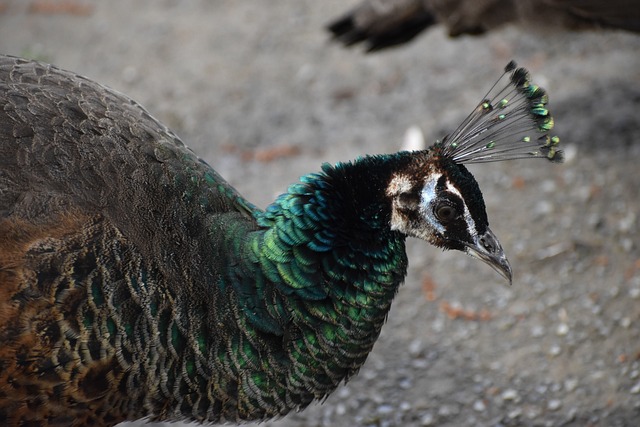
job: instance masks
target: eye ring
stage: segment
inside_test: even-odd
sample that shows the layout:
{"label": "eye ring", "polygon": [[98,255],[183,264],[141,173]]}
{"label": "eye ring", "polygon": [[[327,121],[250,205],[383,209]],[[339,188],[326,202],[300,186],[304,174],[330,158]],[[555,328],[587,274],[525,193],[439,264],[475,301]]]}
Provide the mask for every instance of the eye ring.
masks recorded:
{"label": "eye ring", "polygon": [[441,203],[435,207],[434,212],[439,221],[446,223],[451,222],[456,219],[459,215],[457,209],[453,206],[449,204],[445,203]]}

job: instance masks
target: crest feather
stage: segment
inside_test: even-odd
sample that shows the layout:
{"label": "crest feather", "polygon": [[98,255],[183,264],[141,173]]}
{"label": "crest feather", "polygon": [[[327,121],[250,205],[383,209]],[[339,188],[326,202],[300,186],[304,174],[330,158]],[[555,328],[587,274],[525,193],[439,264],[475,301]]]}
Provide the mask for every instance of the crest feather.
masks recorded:
{"label": "crest feather", "polygon": [[440,154],[460,164],[480,163],[525,158],[545,158],[553,162],[563,162],[563,152],[558,149],[560,138],[549,134],[555,123],[547,108],[548,98],[545,90],[531,82],[529,72],[523,68],[517,68],[516,62],[512,61],[505,68],[504,72],[476,108],[455,131],[436,144],[436,148]]}

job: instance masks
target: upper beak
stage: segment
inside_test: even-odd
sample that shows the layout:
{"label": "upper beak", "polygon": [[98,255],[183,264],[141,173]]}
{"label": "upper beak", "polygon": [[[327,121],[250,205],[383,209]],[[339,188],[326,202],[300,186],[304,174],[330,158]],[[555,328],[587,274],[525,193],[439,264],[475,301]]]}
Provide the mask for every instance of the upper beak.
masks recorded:
{"label": "upper beak", "polygon": [[483,261],[489,265],[501,275],[508,280],[511,286],[512,280],[512,272],[510,264],[504,253],[500,243],[494,233],[488,228],[485,233],[477,236],[474,242],[466,244],[468,254]]}

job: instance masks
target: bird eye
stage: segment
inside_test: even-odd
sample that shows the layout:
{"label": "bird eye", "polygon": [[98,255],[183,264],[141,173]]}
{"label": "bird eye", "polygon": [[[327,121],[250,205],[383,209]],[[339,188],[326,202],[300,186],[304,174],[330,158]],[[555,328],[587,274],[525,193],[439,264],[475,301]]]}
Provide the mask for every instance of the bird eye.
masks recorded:
{"label": "bird eye", "polygon": [[458,215],[456,208],[448,204],[439,204],[435,209],[435,214],[438,219],[442,222],[449,222],[454,220]]}

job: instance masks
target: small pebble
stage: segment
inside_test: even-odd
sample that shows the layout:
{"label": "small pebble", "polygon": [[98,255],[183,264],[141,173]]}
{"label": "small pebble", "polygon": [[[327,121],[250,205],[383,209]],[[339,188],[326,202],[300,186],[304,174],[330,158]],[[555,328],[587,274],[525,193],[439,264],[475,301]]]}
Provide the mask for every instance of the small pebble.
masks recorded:
{"label": "small pebble", "polygon": [[404,378],[399,381],[398,385],[401,389],[406,390],[412,387],[413,383],[411,379],[409,378]]}
{"label": "small pebble", "polygon": [[366,369],[368,370],[363,370],[361,374],[360,375],[367,380],[372,380],[377,378],[378,376],[377,372],[371,369]]}
{"label": "small pebble", "polygon": [[426,426],[424,427],[435,425],[435,419],[432,413],[426,413],[421,417],[420,422],[421,426]]}
{"label": "small pebble", "polygon": [[552,345],[549,350],[549,354],[554,357],[560,355],[562,351],[561,347],[558,345]]}
{"label": "small pebble", "polygon": [[574,407],[572,408],[571,408],[567,415],[566,419],[567,423],[564,424],[568,424],[568,422],[575,421],[577,415],[579,411],[578,412],[578,408]]}
{"label": "small pebble", "polygon": [[411,365],[413,368],[420,369],[425,369],[429,366],[429,362],[425,359],[423,358],[419,358],[411,361]]}
{"label": "small pebble", "polygon": [[345,387],[340,388],[337,393],[338,395],[341,399],[345,399],[349,397],[351,395],[351,391],[349,387],[347,386],[343,386]]}
{"label": "small pebble", "polygon": [[388,404],[383,404],[385,405],[381,405],[377,408],[377,412],[380,414],[389,414],[391,413],[395,410],[393,406]]}
{"label": "small pebble", "polygon": [[545,331],[543,326],[539,325],[536,325],[531,328],[531,336],[534,337],[540,337],[544,335]]}
{"label": "small pebble", "polygon": [[566,323],[562,323],[557,326],[556,334],[559,336],[564,336],[568,334],[569,328],[567,324]]}
{"label": "small pebble", "polygon": [[634,247],[634,241],[631,239],[627,238],[623,238],[620,242],[623,249],[627,253],[632,251]]}
{"label": "small pebble", "polygon": [[562,406],[562,401],[558,399],[553,399],[548,402],[547,408],[551,411],[555,411],[559,410]]}
{"label": "small pebble", "polygon": [[445,404],[440,407],[438,411],[438,415],[445,417],[456,415],[460,412],[459,411],[458,409],[452,405],[447,405]]}
{"label": "small pebble", "polygon": [[484,402],[481,400],[476,400],[473,405],[473,409],[478,412],[483,412],[486,410],[486,406]]}
{"label": "small pebble", "polygon": [[564,385],[565,390],[568,392],[574,392],[577,387],[579,383],[580,382],[576,379],[572,378],[565,380]]}
{"label": "small pebble", "polygon": [[551,214],[553,212],[554,208],[554,204],[548,201],[544,200],[538,202],[534,208],[534,213],[538,215],[539,216],[547,216]]}
{"label": "small pebble", "polygon": [[622,317],[624,318],[620,319],[620,325],[625,329],[630,327],[631,323],[631,319],[628,317]]}
{"label": "small pebble", "polygon": [[510,411],[507,415],[508,418],[511,419],[515,419],[521,416],[522,414],[522,409],[520,408],[515,408],[514,410]]}
{"label": "small pebble", "polygon": [[630,232],[633,228],[637,220],[636,215],[632,210],[629,210],[626,216],[619,220],[618,224],[618,228],[620,232],[626,233]]}
{"label": "small pebble", "polygon": [[634,288],[636,287],[629,289],[629,295],[630,297],[635,299],[640,298],[640,288]]}
{"label": "small pebble", "polygon": [[630,393],[635,394],[640,394],[640,382],[639,382],[633,386],[630,390]]}
{"label": "small pebble", "polygon": [[414,339],[409,345],[408,350],[410,356],[415,357],[419,355],[422,353],[423,347],[422,341],[418,339]]}
{"label": "small pebble", "polygon": [[518,394],[516,390],[512,389],[506,389],[501,395],[502,399],[506,401],[514,401],[518,399]]}
{"label": "small pebble", "polygon": [[383,405],[386,400],[383,395],[379,393],[375,393],[370,396],[370,399],[375,403],[379,405]]}
{"label": "small pebble", "polygon": [[564,158],[566,163],[571,163],[576,158],[578,153],[578,149],[577,144],[572,144],[568,143],[570,144],[564,144],[563,150],[564,152]]}
{"label": "small pebble", "polygon": [[528,419],[532,420],[536,418],[540,415],[541,412],[539,408],[532,406],[529,407],[525,409],[525,415]]}

